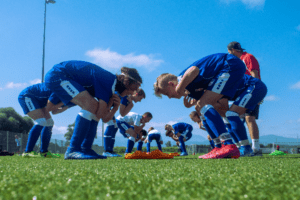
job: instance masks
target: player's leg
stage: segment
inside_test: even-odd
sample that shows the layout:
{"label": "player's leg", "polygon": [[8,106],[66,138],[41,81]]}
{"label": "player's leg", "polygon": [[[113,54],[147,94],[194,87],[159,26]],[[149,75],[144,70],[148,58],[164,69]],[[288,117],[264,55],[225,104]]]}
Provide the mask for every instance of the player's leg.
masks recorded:
{"label": "player's leg", "polygon": [[151,143],[154,138],[154,134],[150,134],[149,136],[148,134],[147,144],[147,148],[146,146],[147,150],[147,153],[150,153],[151,151],[150,147],[151,149]]}
{"label": "player's leg", "polygon": [[[54,125],[54,122],[49,113],[45,111],[45,108],[43,108],[45,115],[46,119],[46,126],[44,126],[41,132],[41,146],[40,150],[41,154],[43,154],[48,152],[48,148],[50,143],[50,141],[52,134],[52,129]],[[50,156],[51,158],[51,155]]]}
{"label": "player's leg", "polygon": [[162,151],[161,143],[162,139],[161,141],[161,135],[157,135],[156,139],[157,145],[159,150]]}
{"label": "player's leg", "polygon": [[98,157],[94,155],[87,154],[82,152],[81,145],[85,138],[87,134],[87,130],[90,130],[90,125],[91,127],[93,117],[95,116],[99,105],[98,101],[93,98],[81,85],[65,76],[66,75],[58,75],[53,73],[47,73],[45,78],[45,82],[46,86],[58,96],[65,105],[69,103],[70,101],[75,104],[80,106],[82,109],[77,116],[75,121],[75,125],[72,137],[70,143],[70,145],[67,150],[65,154],[65,159],[98,159]]}
{"label": "player's leg", "polygon": [[140,141],[138,142],[137,151],[142,151],[143,143],[143,141]]}
{"label": "player's leg", "polygon": [[259,131],[258,126],[256,122],[256,119],[258,119],[259,111],[259,105],[257,105],[253,111],[246,111],[245,121],[246,121],[250,136],[252,140],[252,148],[255,156],[262,156],[262,151],[260,150],[259,137]]}

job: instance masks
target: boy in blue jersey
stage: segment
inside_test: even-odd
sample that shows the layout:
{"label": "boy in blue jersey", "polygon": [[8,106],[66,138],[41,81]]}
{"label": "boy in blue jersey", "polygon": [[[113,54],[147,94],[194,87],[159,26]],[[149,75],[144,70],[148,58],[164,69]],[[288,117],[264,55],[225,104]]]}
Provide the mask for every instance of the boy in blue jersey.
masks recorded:
{"label": "boy in blue jersey", "polygon": [[[179,144],[182,154],[181,152],[180,156],[186,156],[188,155],[186,151],[185,144],[185,142],[189,140],[192,136],[192,133],[193,127],[189,124],[181,122],[182,123],[177,123],[171,126],[172,125],[167,124],[165,125],[166,135],[167,136],[172,138],[177,142],[179,142]],[[178,141],[177,139],[178,137]]]}
{"label": "boy in blue jersey", "polygon": [[[116,154],[113,150],[115,142],[115,136],[118,130],[118,126],[117,126],[115,118],[114,118],[108,122],[107,125],[104,135],[104,150],[103,155],[109,157],[121,157],[121,155]],[[136,103],[141,101],[145,97],[145,93],[143,89],[139,88],[132,96],[126,96],[121,98],[121,104],[119,110],[121,116],[123,116],[127,115],[129,111],[133,108],[134,104],[132,103],[135,102]],[[143,142],[139,142],[138,148],[142,148],[140,147],[142,143]]]}
{"label": "boy in blue jersey", "polygon": [[[133,92],[138,89],[142,82],[142,80],[138,73],[135,69],[124,67],[121,69],[126,69],[126,72],[119,75],[115,75],[96,65],[88,62],[80,61],[66,61],[56,65],[46,74],[45,81],[46,86],[59,97],[62,102],[66,105],[70,102],[80,106],[82,109],[76,118],[74,130],[69,146],[65,154],[65,159],[96,159],[107,158],[99,155],[91,149],[96,133],[99,120],[102,119],[104,123],[110,121],[118,109],[120,102],[120,98],[115,92],[115,91],[121,96],[132,95]],[[87,91],[86,87],[90,87],[91,92]]]}
{"label": "boy in blue jersey", "polygon": [[137,138],[138,133],[140,133],[145,125],[145,123],[148,123],[153,117],[151,113],[149,112],[144,113],[143,115],[139,115],[139,114],[133,112],[129,112],[126,116],[122,117],[120,114],[116,119],[117,123],[120,133],[126,138],[128,138],[128,141],[126,151],[125,153],[131,153],[132,150],[134,145],[137,140],[138,139],[142,137]]}
{"label": "boy in blue jersey", "polygon": [[248,75],[244,75],[243,79],[239,82],[237,91],[233,98],[223,98],[218,101],[221,106],[228,105],[228,100],[234,101],[232,105],[226,113],[226,116],[231,126],[231,131],[234,133],[237,140],[240,145],[240,152],[241,156],[252,156],[253,154],[252,149],[249,143],[246,131],[244,124],[240,118],[244,113],[254,110],[257,105],[263,100],[267,93],[267,88],[265,84],[261,80]]}
{"label": "boy in blue jersey", "polygon": [[147,153],[150,153],[150,145],[153,140],[155,140],[157,143],[158,148],[161,152],[162,150],[161,146],[163,143],[162,137],[160,132],[152,127],[150,127],[148,131],[148,135],[146,139],[145,138],[145,143],[147,143]]}
{"label": "boy in blue jersey", "polygon": [[[226,139],[230,136],[226,129],[223,121],[218,112],[214,109],[213,105],[224,96],[233,97],[237,88],[237,84],[244,75],[246,68],[245,64],[240,59],[233,55],[229,54],[220,53],[207,56],[195,62],[177,76],[167,73],[160,75],[154,85],[155,94],[161,98],[162,93],[170,98],[180,98],[187,95],[185,92],[187,90],[191,95],[195,95],[195,93],[199,93],[199,88],[203,89],[201,95],[198,95],[197,102],[197,110],[206,120],[207,124],[213,132],[210,138],[214,139],[218,137]],[[216,158],[234,157],[239,152],[237,148],[233,143],[232,140],[227,140],[222,148],[218,146],[220,152]]]}
{"label": "boy in blue jersey", "polygon": [[56,156],[48,152],[48,148],[50,141],[52,133],[52,129],[54,124],[54,122],[49,112],[54,110],[63,105],[57,97],[53,94],[51,90],[46,87],[44,83],[36,84],[28,87],[22,91],[19,95],[18,100],[25,114],[32,118],[35,122],[35,124],[30,131],[29,134],[28,140],[25,151],[22,156],[24,157],[28,157],[36,155],[36,152],[33,151],[33,149],[40,135],[41,135],[41,144],[40,151],[39,155],[50,158]]}

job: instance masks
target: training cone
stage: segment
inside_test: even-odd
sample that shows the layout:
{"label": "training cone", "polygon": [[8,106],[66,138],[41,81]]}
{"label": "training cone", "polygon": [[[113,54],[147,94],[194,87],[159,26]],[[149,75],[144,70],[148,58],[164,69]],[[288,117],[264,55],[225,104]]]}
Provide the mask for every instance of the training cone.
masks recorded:
{"label": "training cone", "polygon": [[275,150],[275,151],[269,154],[270,155],[285,155],[287,154],[283,152],[278,150]]}
{"label": "training cone", "polygon": [[134,152],[133,154],[129,153],[125,155],[125,159],[170,159],[174,157],[173,155],[170,155],[166,153],[164,153],[159,150],[154,150],[156,151],[152,151],[152,152],[147,154],[146,152],[138,151]]}

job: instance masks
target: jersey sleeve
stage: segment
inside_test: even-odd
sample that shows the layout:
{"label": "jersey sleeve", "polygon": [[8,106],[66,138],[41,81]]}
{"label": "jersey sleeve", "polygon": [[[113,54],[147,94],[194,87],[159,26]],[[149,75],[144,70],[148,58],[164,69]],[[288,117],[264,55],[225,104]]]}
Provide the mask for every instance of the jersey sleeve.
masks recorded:
{"label": "jersey sleeve", "polygon": [[175,134],[174,132],[175,136],[179,131],[178,126],[175,124],[171,126],[173,127]]}
{"label": "jersey sleeve", "polygon": [[53,93],[52,93],[49,98],[48,100],[55,105],[61,102],[61,100]]}
{"label": "jersey sleeve", "polygon": [[121,104],[125,105],[126,106],[127,106],[129,101],[128,102],[127,96],[123,97],[121,99]]}
{"label": "jersey sleeve", "polygon": [[141,115],[136,115],[134,118],[134,125],[139,126],[140,126],[140,121],[142,117]]}
{"label": "jersey sleeve", "polygon": [[247,56],[244,61],[247,67],[250,72],[254,70],[260,71],[259,70],[259,66],[258,62],[254,56]]}

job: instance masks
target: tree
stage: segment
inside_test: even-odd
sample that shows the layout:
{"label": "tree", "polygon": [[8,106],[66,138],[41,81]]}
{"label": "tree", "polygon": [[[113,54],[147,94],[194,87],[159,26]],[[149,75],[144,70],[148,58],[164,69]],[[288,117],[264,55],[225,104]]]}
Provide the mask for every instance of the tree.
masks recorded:
{"label": "tree", "polygon": [[23,117],[16,112],[12,107],[8,107],[6,108],[0,108],[0,130],[7,131],[15,132],[19,133],[24,132],[28,133],[33,126],[34,125],[33,121],[30,117],[24,116],[26,117]]}
{"label": "tree", "polygon": [[75,125],[75,122],[73,123],[69,125],[68,124],[67,133],[66,132],[64,136],[68,142],[69,141],[70,141],[72,137]]}
{"label": "tree", "polygon": [[165,145],[167,146],[165,147],[171,147],[171,142],[169,141],[168,142],[167,141]]}

